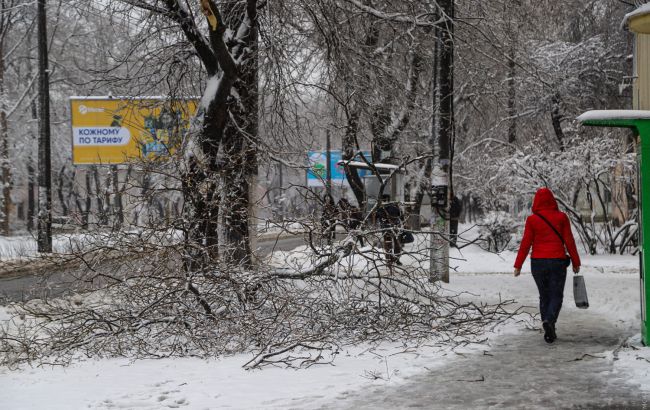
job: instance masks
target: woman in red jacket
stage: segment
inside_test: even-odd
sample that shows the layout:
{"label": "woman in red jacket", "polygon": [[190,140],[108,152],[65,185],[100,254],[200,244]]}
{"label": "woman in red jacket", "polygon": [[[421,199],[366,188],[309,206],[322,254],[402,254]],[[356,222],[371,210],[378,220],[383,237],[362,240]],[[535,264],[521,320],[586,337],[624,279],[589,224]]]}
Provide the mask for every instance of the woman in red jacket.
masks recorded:
{"label": "woman in red jacket", "polygon": [[533,215],[529,216],[526,221],[524,234],[514,266],[514,273],[516,277],[520,275],[522,266],[532,246],[531,265],[531,270],[539,291],[540,299],[540,310],[544,333],[544,339],[547,343],[551,343],[556,339],[555,324],[562,306],[567,267],[571,262],[575,274],[579,272],[581,263],[571,229],[570,221],[565,213],[559,211],[557,203],[551,191],[546,188],[540,188],[535,195],[532,208]]}

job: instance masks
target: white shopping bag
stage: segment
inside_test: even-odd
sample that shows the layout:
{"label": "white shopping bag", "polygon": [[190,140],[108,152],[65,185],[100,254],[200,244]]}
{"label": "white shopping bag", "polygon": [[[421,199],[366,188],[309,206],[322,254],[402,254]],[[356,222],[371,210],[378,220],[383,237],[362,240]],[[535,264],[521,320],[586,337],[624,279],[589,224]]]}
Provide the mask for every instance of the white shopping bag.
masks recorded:
{"label": "white shopping bag", "polygon": [[573,291],[575,303],[578,308],[583,309],[588,309],[589,305],[586,287],[583,275],[573,275]]}

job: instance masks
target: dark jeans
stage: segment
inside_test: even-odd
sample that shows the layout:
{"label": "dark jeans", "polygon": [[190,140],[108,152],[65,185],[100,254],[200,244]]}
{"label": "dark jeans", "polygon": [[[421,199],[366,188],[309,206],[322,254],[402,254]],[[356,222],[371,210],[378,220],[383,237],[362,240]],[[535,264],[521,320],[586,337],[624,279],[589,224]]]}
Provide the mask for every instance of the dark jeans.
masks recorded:
{"label": "dark jeans", "polygon": [[531,260],[531,270],[539,292],[540,298],[540,311],[542,321],[547,321],[554,324],[558,317],[562,306],[563,298],[563,293],[567,274],[566,259],[548,259],[536,258]]}

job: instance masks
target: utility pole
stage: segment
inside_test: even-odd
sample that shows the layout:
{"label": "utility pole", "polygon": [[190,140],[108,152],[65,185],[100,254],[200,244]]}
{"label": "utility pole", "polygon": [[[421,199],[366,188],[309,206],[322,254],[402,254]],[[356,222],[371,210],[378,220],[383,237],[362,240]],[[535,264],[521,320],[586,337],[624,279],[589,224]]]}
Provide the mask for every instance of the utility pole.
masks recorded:
{"label": "utility pole", "polygon": [[332,181],[331,158],[331,141],[330,132],[328,129],[326,132],[326,192],[328,197],[331,198],[332,192]]}
{"label": "utility pole", "polygon": [[38,166],[39,170],[38,181],[39,185],[38,190],[38,251],[44,253],[52,253],[51,206],[51,155],[50,132],[49,87],[49,79],[47,37],[46,0],[37,0],[39,75],[39,131]]}
{"label": "utility pole", "polygon": [[[330,132],[328,129],[326,133],[326,191],[325,206],[329,208],[329,207],[333,206],[332,189],[332,181],[331,158],[331,139]],[[328,226],[327,239],[328,245],[332,245],[332,240],[336,238],[336,229],[335,224],[332,231],[329,231],[330,228]],[[327,209],[328,213],[333,211],[331,209]]]}
{"label": "utility pole", "polygon": [[451,156],[454,137],[454,25],[454,0],[443,0],[438,2],[443,22],[436,27],[435,34],[437,43],[434,55],[434,82],[433,107],[438,109],[432,124],[432,148],[434,155],[434,159],[432,175],[432,230],[430,260],[430,281],[442,280],[445,284],[449,282],[449,213],[451,177]]}

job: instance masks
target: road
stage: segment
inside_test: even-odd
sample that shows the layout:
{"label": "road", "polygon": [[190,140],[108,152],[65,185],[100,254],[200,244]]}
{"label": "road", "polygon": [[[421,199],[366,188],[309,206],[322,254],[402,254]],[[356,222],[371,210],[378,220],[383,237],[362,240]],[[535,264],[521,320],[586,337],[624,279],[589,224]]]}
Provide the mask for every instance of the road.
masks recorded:
{"label": "road", "polygon": [[[78,267],[71,269],[68,264],[65,268],[55,267],[41,268],[31,272],[21,272],[0,277],[0,304],[14,301],[27,300],[37,298],[55,297],[63,295],[73,289],[78,290],[91,287],[94,283],[81,283],[78,278],[86,269]],[[286,251],[305,244],[304,238],[299,237],[290,237],[277,240],[269,240],[259,241],[257,245],[257,254],[262,255],[267,255],[274,251]],[[118,273],[128,268],[120,261],[109,261],[101,265],[102,271]]]}

